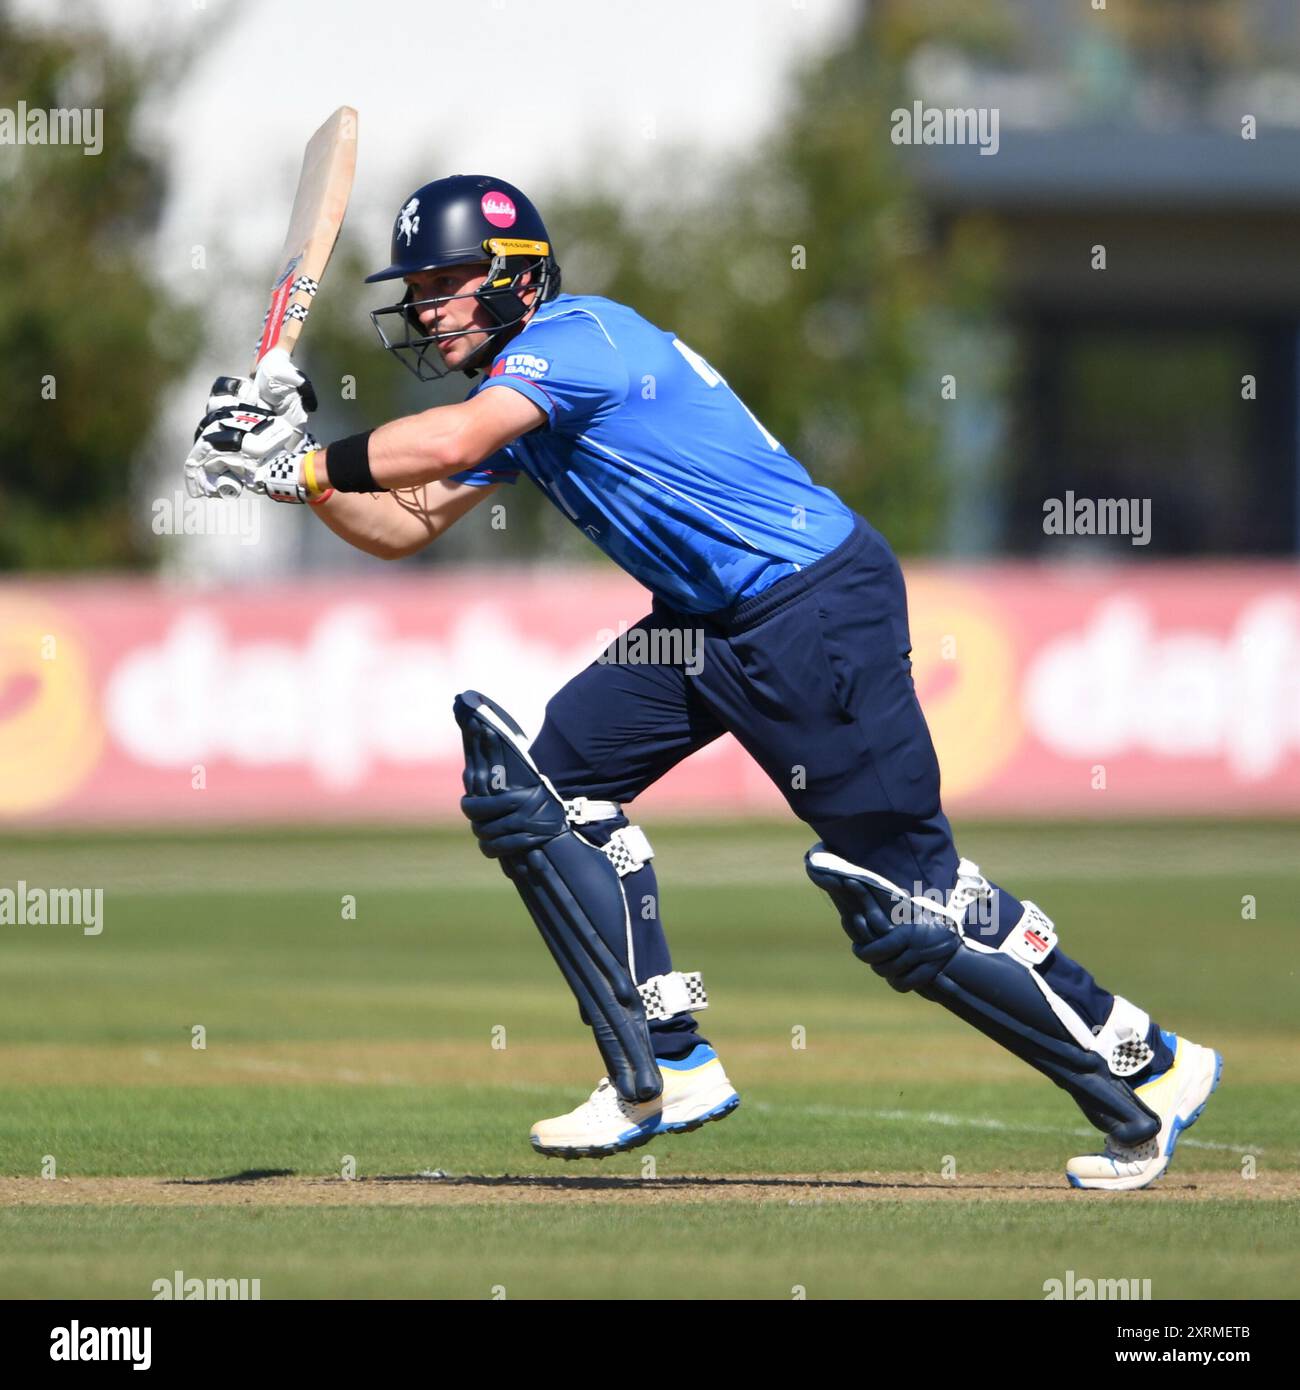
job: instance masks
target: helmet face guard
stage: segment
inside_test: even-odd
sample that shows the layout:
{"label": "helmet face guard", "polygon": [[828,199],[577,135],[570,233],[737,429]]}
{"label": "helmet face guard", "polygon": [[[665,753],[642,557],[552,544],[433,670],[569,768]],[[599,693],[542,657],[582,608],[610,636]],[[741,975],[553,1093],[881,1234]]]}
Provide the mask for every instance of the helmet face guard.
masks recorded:
{"label": "helmet face guard", "polygon": [[[409,286],[400,302],[369,311],[382,346],[393,354],[421,381],[438,380],[452,371],[439,350],[441,344],[474,334],[487,333],[487,340],[456,369],[473,376],[519,329],[530,310],[559,293],[560,272],[545,242],[490,238],[484,242],[484,251],[491,256],[485,280],[477,289],[454,294],[417,299],[414,286]],[[475,327],[429,332],[419,318],[422,311],[462,299],[474,299],[485,309],[496,328]],[[535,290],[530,304],[522,296]]]}
{"label": "helmet face guard", "polygon": [[[402,205],[393,227],[391,264],[366,278],[368,283],[404,279],[409,285],[402,300],[370,312],[382,345],[423,381],[438,379],[452,370],[439,350],[442,345],[470,334],[487,334],[484,342],[456,369],[473,377],[520,329],[531,310],[560,293],[560,272],[545,225],[533,204],[519,189],[501,179],[480,175],[456,175],[422,186]],[[487,275],[476,290],[418,300],[409,278],[437,268],[487,265]],[[458,299],[472,298],[485,310],[487,325],[460,329],[438,328],[439,316],[435,314],[433,333],[420,323],[420,314]]]}

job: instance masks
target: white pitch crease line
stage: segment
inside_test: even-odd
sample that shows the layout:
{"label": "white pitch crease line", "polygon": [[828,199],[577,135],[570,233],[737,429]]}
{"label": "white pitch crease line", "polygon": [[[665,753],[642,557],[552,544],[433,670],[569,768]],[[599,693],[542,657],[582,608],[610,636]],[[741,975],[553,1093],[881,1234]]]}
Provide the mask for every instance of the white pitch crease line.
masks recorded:
{"label": "white pitch crease line", "polygon": [[[748,1109],[772,1113],[785,1112],[832,1118],[877,1119],[929,1123],[942,1126],[1025,1133],[1099,1137],[1099,1132],[1089,1127],[1061,1127],[1010,1123],[988,1116],[964,1116],[935,1111],[912,1111],[892,1109],[860,1109],[822,1105],[786,1107],[764,1102],[750,1102]],[[1264,1154],[1267,1150],[1263,1147],[1249,1142],[1233,1144],[1182,1137],[1178,1142],[1189,1147],[1238,1153]]]}

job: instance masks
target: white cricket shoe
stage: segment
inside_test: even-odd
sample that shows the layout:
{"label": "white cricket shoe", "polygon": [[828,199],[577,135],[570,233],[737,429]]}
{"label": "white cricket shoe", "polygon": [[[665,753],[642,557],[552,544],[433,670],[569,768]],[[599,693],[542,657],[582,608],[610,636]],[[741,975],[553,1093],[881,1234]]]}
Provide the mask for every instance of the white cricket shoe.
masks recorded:
{"label": "white cricket shoe", "polygon": [[738,1107],[741,1099],[729,1080],[715,1051],[706,1044],[699,1044],[684,1058],[673,1060],[657,1059],[664,1081],[663,1106],[655,1133],[682,1133],[692,1131],[711,1121],[724,1118]]}
{"label": "white cricket shoe", "polygon": [[661,1133],[684,1133],[726,1116],[741,1103],[712,1047],[700,1043],[687,1057],[677,1060],[657,1059],[665,1086],[660,1096],[645,1103],[629,1103],[620,1097],[608,1077],[603,1078],[588,1100],[571,1112],[535,1123],[529,1137],[538,1153],[570,1159],[586,1157],[600,1158],[639,1147]]}
{"label": "white cricket shoe", "polygon": [[1136,1148],[1117,1145],[1107,1140],[1102,1153],[1071,1158],[1066,1167],[1067,1180],[1076,1188],[1115,1191],[1142,1189],[1165,1173],[1180,1133],[1194,1124],[1220,1080],[1223,1059],[1217,1052],[1166,1032],[1163,1039],[1174,1051],[1174,1059],[1168,1070],[1134,1088],[1137,1096],[1162,1119],[1158,1135]]}

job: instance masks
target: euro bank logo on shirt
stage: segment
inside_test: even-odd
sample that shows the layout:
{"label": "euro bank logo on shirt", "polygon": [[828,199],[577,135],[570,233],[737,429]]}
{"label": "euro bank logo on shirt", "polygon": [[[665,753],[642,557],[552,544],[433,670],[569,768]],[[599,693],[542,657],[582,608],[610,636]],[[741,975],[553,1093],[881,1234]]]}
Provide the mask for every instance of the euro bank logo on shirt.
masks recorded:
{"label": "euro bank logo on shirt", "polygon": [[546,376],[550,368],[549,360],[531,353],[521,352],[507,355],[497,368],[493,369],[492,375],[514,375],[536,380]]}

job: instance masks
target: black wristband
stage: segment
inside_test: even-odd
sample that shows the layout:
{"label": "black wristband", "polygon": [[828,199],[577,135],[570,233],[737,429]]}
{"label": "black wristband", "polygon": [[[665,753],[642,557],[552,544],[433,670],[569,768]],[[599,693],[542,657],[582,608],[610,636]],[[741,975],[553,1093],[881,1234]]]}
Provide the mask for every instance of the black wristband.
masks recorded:
{"label": "black wristband", "polygon": [[367,448],[372,430],[361,433],[346,437],[327,446],[326,461],[330,486],[341,492],[384,492],[388,490],[375,482],[371,472]]}

